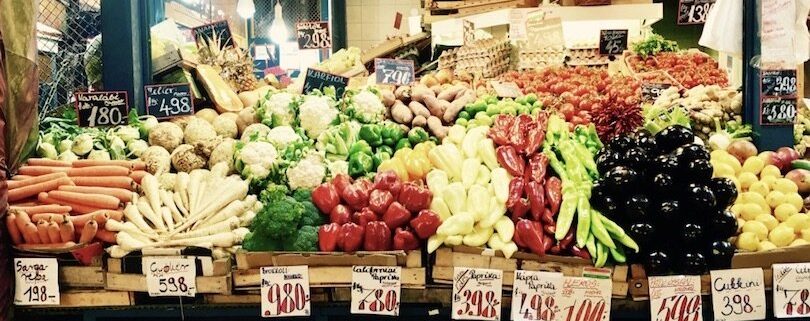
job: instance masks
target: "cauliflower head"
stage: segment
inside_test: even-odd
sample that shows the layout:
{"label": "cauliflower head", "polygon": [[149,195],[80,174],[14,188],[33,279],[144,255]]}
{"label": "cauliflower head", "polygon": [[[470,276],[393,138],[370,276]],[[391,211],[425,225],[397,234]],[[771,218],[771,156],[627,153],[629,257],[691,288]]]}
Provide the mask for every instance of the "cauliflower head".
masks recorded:
{"label": "cauliflower head", "polygon": [[310,153],[310,154],[293,166],[289,167],[286,171],[286,174],[289,186],[291,190],[302,189],[313,189],[323,182],[326,174],[326,167],[324,163],[323,157],[316,153]]}
{"label": "cauliflower head", "polygon": [[274,146],[269,142],[257,141],[253,141],[244,144],[237,150],[236,157],[236,166],[243,178],[254,179],[262,179],[266,178],[278,163],[278,152]]}
{"label": "cauliflower head", "polygon": [[259,107],[259,114],[262,121],[265,125],[272,127],[293,125],[296,119],[295,105],[296,95],[286,92],[280,92],[276,93],[271,93],[268,98],[260,102]]}
{"label": "cauliflower head", "polygon": [[270,142],[279,149],[282,149],[292,143],[303,140],[303,138],[297,134],[293,128],[289,126],[280,126],[274,128],[270,130],[266,138]]}
{"label": "cauliflower head", "polygon": [[385,107],[378,95],[368,90],[362,90],[351,97],[351,104],[348,109],[349,115],[362,123],[374,123],[382,121],[384,119]]}
{"label": "cauliflower head", "polygon": [[314,139],[331,125],[337,117],[339,112],[335,107],[332,99],[325,96],[307,96],[303,102],[299,107],[299,117],[300,127],[304,129],[309,138]]}

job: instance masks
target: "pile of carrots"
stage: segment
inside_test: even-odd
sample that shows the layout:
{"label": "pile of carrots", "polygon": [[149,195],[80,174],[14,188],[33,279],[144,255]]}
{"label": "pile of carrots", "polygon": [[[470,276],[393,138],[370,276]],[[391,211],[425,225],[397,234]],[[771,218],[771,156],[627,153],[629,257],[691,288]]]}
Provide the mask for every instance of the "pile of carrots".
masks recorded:
{"label": "pile of carrots", "polygon": [[121,221],[123,217],[123,205],[131,201],[141,179],[148,173],[144,171],[145,164],[137,161],[113,160],[79,160],[70,162],[37,158],[29,160],[8,183],[8,200],[10,208],[6,223],[13,243],[20,249],[52,249],[69,248],[76,245],[95,241],[116,244],[116,233],[105,229],[105,223],[109,220]]}

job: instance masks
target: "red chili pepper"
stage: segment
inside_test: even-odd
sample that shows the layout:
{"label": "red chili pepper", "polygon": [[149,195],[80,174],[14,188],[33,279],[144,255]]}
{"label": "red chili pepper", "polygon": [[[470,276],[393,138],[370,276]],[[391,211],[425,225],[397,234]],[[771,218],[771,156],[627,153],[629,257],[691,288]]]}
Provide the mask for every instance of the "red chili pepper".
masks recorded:
{"label": "red chili pepper", "polygon": [[397,199],[399,203],[400,203],[411,212],[417,212],[429,208],[432,198],[432,192],[425,187],[409,182],[402,184],[401,191]]}
{"label": "red chili pepper", "polygon": [[334,185],[329,183],[322,183],[312,190],[311,195],[312,200],[314,204],[320,211],[322,213],[329,214],[332,210],[332,209],[340,203],[340,198],[336,189]]}
{"label": "red chili pepper", "polygon": [[524,179],[521,177],[514,177],[510,182],[508,189],[508,197],[505,205],[508,208],[512,208],[519,199],[523,196],[524,190]]}
{"label": "red chili pepper", "polygon": [[511,218],[513,221],[517,221],[518,219],[522,219],[530,209],[530,204],[528,200],[524,198],[520,198],[515,204],[512,208],[508,208],[511,213],[512,213]]}
{"label": "red chili pepper", "polygon": [[587,260],[592,260],[590,253],[585,249],[581,249],[576,246],[572,246],[570,250],[571,254],[575,256],[580,257]]}
{"label": "red chili pepper", "polygon": [[551,235],[545,234],[543,235],[544,245],[544,249],[546,253],[554,246],[558,246],[557,247],[559,251],[560,246],[559,248],[558,244],[555,244],[555,241]]}
{"label": "red chili pepper", "polygon": [[523,175],[525,167],[525,160],[520,156],[519,156],[515,147],[508,145],[500,146],[496,149],[496,154],[498,162],[501,166],[505,169],[514,177],[520,177]]}
{"label": "red chili pepper", "polygon": [[549,225],[556,226],[556,223],[553,217],[553,214],[550,209],[546,208],[545,208],[541,217],[540,221],[545,225]]}
{"label": "red chili pepper", "polygon": [[560,179],[553,176],[548,179],[545,185],[545,189],[547,202],[551,212],[553,215],[558,213],[560,205],[562,201],[562,183]]}
{"label": "red chili pepper", "polygon": [[543,143],[545,137],[547,121],[547,113],[542,112],[537,115],[537,119],[530,124],[527,130],[523,133],[526,133],[526,144],[524,152],[527,155],[531,155],[535,153]]}
{"label": "red chili pepper", "polygon": [[388,225],[388,227],[393,229],[399,227],[407,225],[411,218],[411,213],[403,205],[398,202],[393,202],[382,216],[382,220]]}
{"label": "red chili pepper", "polygon": [[524,175],[527,181],[534,181],[540,183],[544,183],[546,179],[545,178],[549,161],[546,155],[541,153],[533,155],[529,160],[528,165],[526,168]]}
{"label": "red chili pepper", "polygon": [[339,247],[346,252],[353,252],[358,250],[363,243],[365,233],[365,229],[361,226],[350,222],[351,223],[346,223],[341,226],[340,240],[342,241],[342,246]]}
{"label": "red chili pepper", "polygon": [[551,235],[555,234],[556,230],[556,225],[544,225],[543,228],[543,232],[544,230],[545,234],[551,234]]}
{"label": "red chili pepper", "polygon": [[395,198],[398,196],[402,186],[400,179],[394,171],[387,171],[378,173],[375,177],[373,188],[376,189],[389,191]]}
{"label": "red chili pepper", "polygon": [[520,238],[532,252],[536,254],[541,256],[545,255],[543,238],[541,229],[530,221],[525,219],[521,219],[516,223],[515,230],[515,234],[520,234]]}
{"label": "red chili pepper", "polygon": [[336,223],[342,225],[351,222],[351,211],[345,206],[341,204],[335,206],[329,214],[329,218],[331,223]]}
{"label": "red chili pepper", "polygon": [[562,249],[569,249],[571,245],[575,244],[574,243],[575,231],[577,229],[571,228],[566,235],[559,243]]}
{"label": "red chili pepper", "polygon": [[530,203],[530,208],[532,219],[536,221],[540,221],[542,215],[545,210],[545,194],[543,189],[543,185],[539,182],[535,181],[531,181],[526,184],[526,191],[527,197]]}
{"label": "red chili pepper", "polygon": [[379,220],[376,214],[368,208],[364,207],[359,211],[354,212],[352,215],[352,222],[364,227],[370,222]]}
{"label": "red chili pepper", "polygon": [[441,219],[438,214],[431,210],[426,209],[419,212],[416,218],[415,218],[410,221],[410,225],[413,230],[418,237],[422,239],[426,239],[435,234],[437,229],[441,224]]}
{"label": "red chili pepper", "polygon": [[420,243],[414,233],[409,230],[404,229],[400,227],[401,228],[396,228],[393,239],[393,249],[396,250],[406,250],[406,251],[418,249],[420,247]]}
{"label": "red chili pepper", "polygon": [[364,244],[364,250],[369,251],[386,251],[391,249],[392,245],[392,238],[391,231],[386,223],[382,221],[376,221],[374,222],[369,222],[365,229]]}
{"label": "red chili pepper", "polygon": [[489,136],[493,141],[497,145],[505,145],[509,144],[509,133],[513,122],[515,118],[509,115],[502,114],[495,117],[493,124],[489,132]]}
{"label": "red chili pepper", "polygon": [[561,250],[558,244],[556,245],[552,245],[554,246],[550,247],[548,253],[554,254],[555,255],[559,255],[561,252]]}
{"label": "red chili pepper", "polygon": [[320,251],[328,252],[332,252],[336,250],[340,242],[341,230],[341,225],[336,223],[331,223],[329,224],[325,224],[321,226],[318,231],[318,239]]}
{"label": "red chili pepper", "polygon": [[530,115],[526,114],[522,114],[517,116],[511,126],[509,136],[511,145],[521,152],[525,151],[527,140],[526,136],[530,125],[534,120]]}
{"label": "red chili pepper", "polygon": [[375,214],[382,215],[386,211],[389,206],[394,200],[392,193],[386,190],[374,189],[369,195],[369,207]]}

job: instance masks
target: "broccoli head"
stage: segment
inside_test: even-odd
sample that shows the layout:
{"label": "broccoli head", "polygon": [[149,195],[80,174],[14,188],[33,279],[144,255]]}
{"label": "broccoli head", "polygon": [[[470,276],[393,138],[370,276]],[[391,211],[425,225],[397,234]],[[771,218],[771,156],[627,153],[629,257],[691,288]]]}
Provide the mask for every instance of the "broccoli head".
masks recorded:
{"label": "broccoli head", "polygon": [[[317,227],[324,224],[324,218],[319,211],[311,201],[300,201],[300,204],[304,207],[304,211],[301,218],[299,222],[299,226],[313,226]],[[292,196],[295,197],[295,195]]]}
{"label": "broccoli head", "polygon": [[286,196],[289,191],[286,185],[269,184],[265,189],[261,191],[260,196],[260,200],[265,203],[270,203],[278,201],[282,199]]}
{"label": "broccoli head", "polygon": [[282,196],[279,200],[266,203],[256,216],[251,225],[251,230],[255,233],[257,232],[263,235],[267,235],[273,238],[280,240],[290,237],[294,233],[305,210],[304,206],[299,202],[289,196]]}
{"label": "broccoli head", "polygon": [[274,251],[281,250],[283,247],[280,241],[272,238],[268,237],[264,234],[259,234],[251,232],[252,233],[248,233],[243,242],[242,246],[245,250],[252,251]]}
{"label": "broccoli head", "polygon": [[318,228],[313,226],[303,226],[291,237],[285,242],[284,249],[286,251],[303,251],[307,252],[318,251]]}
{"label": "broccoli head", "polygon": [[303,189],[297,189],[293,192],[292,197],[295,199],[300,202],[310,202],[312,201],[311,194],[311,190],[301,188]]}

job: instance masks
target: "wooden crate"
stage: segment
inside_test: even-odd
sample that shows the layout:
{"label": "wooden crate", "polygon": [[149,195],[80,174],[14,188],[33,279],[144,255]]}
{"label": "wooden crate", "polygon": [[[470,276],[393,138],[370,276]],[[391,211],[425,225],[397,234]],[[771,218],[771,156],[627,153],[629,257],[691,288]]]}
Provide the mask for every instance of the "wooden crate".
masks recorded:
{"label": "wooden crate", "polygon": [[98,266],[59,266],[59,281],[60,289],[66,288],[70,289],[75,288],[88,288],[103,289],[105,285],[105,271],[100,265]]}
{"label": "wooden crate", "polygon": [[[146,277],[141,268],[140,257],[126,257],[124,258],[108,258],[106,261],[107,265],[106,278],[104,288],[108,290],[136,292],[148,292],[146,282]],[[200,294],[230,294],[232,291],[232,278],[231,274],[232,262],[231,258],[219,259],[213,259],[209,257],[204,257],[197,256],[196,259],[198,269],[196,281],[196,292]]]}
{"label": "wooden crate", "polygon": [[28,306],[25,308],[44,309],[82,308],[97,307],[117,307],[134,305],[134,299],[131,292],[112,291],[108,291],[96,289],[60,289],[60,304],[57,306]]}
{"label": "wooden crate", "polygon": [[[231,272],[232,266],[232,261],[230,258],[218,259],[215,260],[209,257],[196,257],[198,266],[198,276],[226,276]],[[106,260],[107,266],[107,273],[126,274],[138,274],[142,273],[140,259],[127,261],[126,259],[118,258],[109,258]]]}

